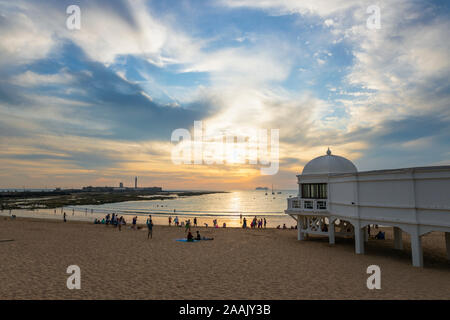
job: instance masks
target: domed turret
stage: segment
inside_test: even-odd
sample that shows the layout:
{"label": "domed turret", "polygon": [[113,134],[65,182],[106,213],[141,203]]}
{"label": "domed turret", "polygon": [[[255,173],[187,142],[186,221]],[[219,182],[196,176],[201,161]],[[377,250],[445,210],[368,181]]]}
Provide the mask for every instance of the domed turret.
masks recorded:
{"label": "domed turret", "polygon": [[305,165],[303,170],[302,175],[315,174],[345,173],[352,173],[357,172],[356,166],[349,160],[345,158],[340,156],[332,155],[331,150],[328,148],[326,155],[318,157],[310,161]]}

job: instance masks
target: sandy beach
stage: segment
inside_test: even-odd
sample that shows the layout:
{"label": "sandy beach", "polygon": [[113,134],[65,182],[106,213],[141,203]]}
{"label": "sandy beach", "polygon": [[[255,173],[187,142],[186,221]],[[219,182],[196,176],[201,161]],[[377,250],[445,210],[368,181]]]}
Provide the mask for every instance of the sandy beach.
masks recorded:
{"label": "sandy beach", "polygon": [[[155,226],[153,239],[147,240],[147,229],[131,230],[128,226],[119,231],[109,226],[89,224],[84,222],[63,222],[59,220],[15,219],[0,217],[0,240],[11,239],[15,241],[0,242],[1,271],[0,276],[0,299],[450,299],[450,264],[446,259],[444,233],[432,233],[423,238],[425,268],[416,268],[411,265],[408,236],[404,235],[404,250],[399,252],[393,249],[392,233],[387,228],[387,240],[370,240],[366,247],[366,255],[355,255],[352,239],[337,239],[336,245],[330,246],[325,238],[311,238],[307,241],[300,242],[296,240],[296,230],[257,230],[197,228],[203,236],[214,237],[213,241],[186,243],[174,241],[185,236],[184,229],[173,227]],[[366,268],[373,263],[381,267],[381,290],[369,290],[366,286]],[[81,290],[69,290],[66,286],[66,268],[70,265],[78,265],[81,269]]]}

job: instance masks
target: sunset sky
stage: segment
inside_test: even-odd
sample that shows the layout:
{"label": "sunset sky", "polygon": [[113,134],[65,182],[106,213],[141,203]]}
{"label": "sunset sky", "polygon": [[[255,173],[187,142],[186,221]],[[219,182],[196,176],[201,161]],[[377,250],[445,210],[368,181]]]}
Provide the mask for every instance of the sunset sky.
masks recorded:
{"label": "sunset sky", "polygon": [[[63,1],[12,1],[0,0],[0,188],[39,188],[119,185],[132,186],[134,177],[138,175],[141,186],[161,186],[166,189],[198,189],[231,190],[273,185],[279,189],[293,189],[296,185],[296,176],[310,159],[325,154],[328,147],[336,154],[349,158],[361,170],[450,164],[450,5],[448,1],[281,0],[141,1]],[[194,121],[202,121],[204,127],[214,132],[226,132],[244,136],[256,129],[279,129],[279,169],[277,175],[260,175],[261,164],[173,164],[171,156],[174,145],[170,138],[174,129],[183,128],[193,132]],[[68,5],[78,5],[81,10],[81,30],[69,30],[66,26]],[[377,5],[381,10],[381,29],[367,28],[367,7]]]}

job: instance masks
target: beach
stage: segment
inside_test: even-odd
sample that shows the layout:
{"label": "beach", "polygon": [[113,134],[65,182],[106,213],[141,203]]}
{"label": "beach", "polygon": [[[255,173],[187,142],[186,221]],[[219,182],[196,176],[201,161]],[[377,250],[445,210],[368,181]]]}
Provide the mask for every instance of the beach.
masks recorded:
{"label": "beach", "polygon": [[[153,232],[153,239],[148,239],[145,226],[140,230],[133,230],[126,226],[120,231],[110,226],[100,225],[78,221],[63,222],[59,220],[0,217],[0,239],[14,241],[0,242],[1,271],[0,276],[0,299],[278,299],[450,299],[450,265],[446,258],[444,233],[432,233],[423,237],[425,268],[416,268],[411,265],[409,238],[404,234],[404,251],[394,251],[391,230],[386,228],[386,240],[370,240],[366,245],[366,255],[355,255],[353,239],[337,239],[335,246],[329,246],[327,238],[312,237],[307,241],[297,241],[297,230],[221,228],[192,228],[194,234],[198,229],[202,236],[213,237],[215,240],[190,243],[174,241],[185,236],[184,228],[155,226]],[[381,290],[369,290],[366,285],[367,276],[366,270],[369,265],[378,265],[381,269]],[[69,265],[78,265],[81,271],[81,290],[69,290],[66,286],[67,275],[66,270]]]}

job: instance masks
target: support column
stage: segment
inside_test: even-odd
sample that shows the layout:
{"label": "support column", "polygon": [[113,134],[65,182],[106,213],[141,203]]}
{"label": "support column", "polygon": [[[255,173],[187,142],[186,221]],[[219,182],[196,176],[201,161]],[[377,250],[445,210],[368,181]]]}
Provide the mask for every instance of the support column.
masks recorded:
{"label": "support column", "polygon": [[400,228],[396,227],[393,228],[394,238],[394,248],[398,250],[402,250],[403,248],[402,234],[402,230]]}
{"label": "support column", "polygon": [[363,233],[364,233],[364,228],[360,228],[359,225],[356,225],[354,229],[355,239],[355,250],[356,254],[364,254],[364,239],[365,237]]}
{"label": "support column", "polygon": [[303,227],[303,217],[302,217],[299,215],[297,215],[297,225],[298,235],[298,239],[299,241],[304,240],[304,235],[302,231]]}
{"label": "support column", "polygon": [[450,260],[450,232],[446,232],[445,235],[446,243],[447,255],[447,259]]}
{"label": "support column", "polygon": [[418,267],[423,267],[423,253],[422,248],[421,237],[418,232],[419,231],[415,231],[411,233],[411,242],[412,258],[412,262],[413,266]]}
{"label": "support column", "polygon": [[329,237],[329,244],[331,245],[335,244],[335,225],[334,221],[329,220],[330,222],[328,227]]}

